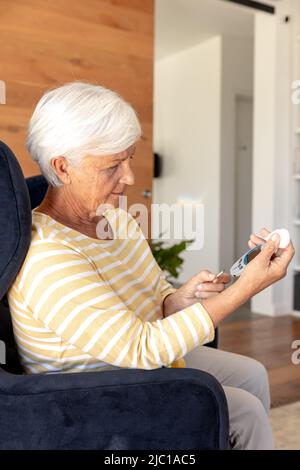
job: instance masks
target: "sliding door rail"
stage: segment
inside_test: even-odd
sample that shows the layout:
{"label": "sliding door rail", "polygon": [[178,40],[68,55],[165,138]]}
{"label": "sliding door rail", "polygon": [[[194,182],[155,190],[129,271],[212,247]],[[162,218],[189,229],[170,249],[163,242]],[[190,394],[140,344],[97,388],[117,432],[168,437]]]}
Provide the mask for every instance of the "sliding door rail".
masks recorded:
{"label": "sliding door rail", "polygon": [[275,7],[271,6],[261,2],[252,0],[223,0],[225,1],[241,5],[255,9],[261,11],[271,14],[275,14]]}

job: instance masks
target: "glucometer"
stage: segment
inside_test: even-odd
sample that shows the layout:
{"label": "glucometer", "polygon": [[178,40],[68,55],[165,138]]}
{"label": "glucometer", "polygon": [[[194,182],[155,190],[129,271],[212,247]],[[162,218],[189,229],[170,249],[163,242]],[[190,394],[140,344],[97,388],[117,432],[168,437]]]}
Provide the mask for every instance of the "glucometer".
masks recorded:
{"label": "glucometer", "polygon": [[233,277],[239,277],[241,273],[248,263],[252,260],[259,254],[261,250],[263,245],[261,244],[252,249],[248,250],[245,254],[234,263],[230,269],[230,275]]}
{"label": "glucometer", "polygon": [[[261,244],[249,250],[240,258],[234,263],[230,269],[230,273],[232,277],[239,277],[244,268],[259,254],[264,244]],[[282,249],[286,248],[290,242],[290,236],[288,230],[284,229],[277,229],[268,235],[265,239],[267,241],[275,234],[279,234],[280,238],[279,248]]]}

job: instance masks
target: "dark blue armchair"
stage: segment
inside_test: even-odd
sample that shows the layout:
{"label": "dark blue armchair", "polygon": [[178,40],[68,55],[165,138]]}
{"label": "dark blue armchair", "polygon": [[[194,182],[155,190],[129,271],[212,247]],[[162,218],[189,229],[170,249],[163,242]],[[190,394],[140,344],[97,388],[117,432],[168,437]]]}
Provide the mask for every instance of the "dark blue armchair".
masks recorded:
{"label": "dark blue armchair", "polygon": [[11,319],[5,294],[16,276],[26,255],[30,243],[31,229],[31,209],[39,204],[44,196],[47,186],[43,176],[38,176],[25,180],[16,158],[7,146],[0,142],[0,317],[0,331],[1,351],[6,350],[6,359],[2,358],[0,372],[0,449],[95,449],[118,450],[181,450],[228,449],[228,413],[226,399],[222,388],[215,378],[199,370],[162,368],[148,371],[144,370],[124,369],[115,371],[93,372],[72,374],[28,375],[23,374],[14,340]]}

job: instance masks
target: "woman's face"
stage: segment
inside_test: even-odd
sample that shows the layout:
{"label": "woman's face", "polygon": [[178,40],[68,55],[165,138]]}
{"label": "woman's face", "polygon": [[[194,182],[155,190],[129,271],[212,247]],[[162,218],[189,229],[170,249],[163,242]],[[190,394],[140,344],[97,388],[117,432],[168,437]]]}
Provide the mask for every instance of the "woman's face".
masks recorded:
{"label": "woman's face", "polygon": [[133,157],[135,150],[135,144],[122,152],[108,156],[86,156],[78,166],[69,167],[70,184],[65,187],[69,193],[69,197],[72,194],[73,203],[77,204],[82,209],[89,214],[92,218],[101,204],[109,204],[115,207],[119,207],[119,198],[124,195],[127,185],[134,185],[134,175],[130,166],[130,162]]}

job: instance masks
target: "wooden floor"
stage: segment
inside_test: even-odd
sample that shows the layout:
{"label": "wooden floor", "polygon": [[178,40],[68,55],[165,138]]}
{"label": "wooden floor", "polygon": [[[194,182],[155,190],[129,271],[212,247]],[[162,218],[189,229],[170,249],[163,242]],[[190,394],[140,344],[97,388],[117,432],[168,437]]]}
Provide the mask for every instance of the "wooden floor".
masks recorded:
{"label": "wooden floor", "polygon": [[273,318],[265,317],[258,315],[252,315],[249,319],[237,320],[223,324],[219,329],[220,338],[219,343],[219,348],[227,351],[234,352],[255,358],[265,365],[269,373],[272,407],[280,406],[300,400],[300,364],[295,366],[292,362],[292,355],[295,351],[291,346],[294,340],[300,340],[300,319],[292,316],[285,316]]}

